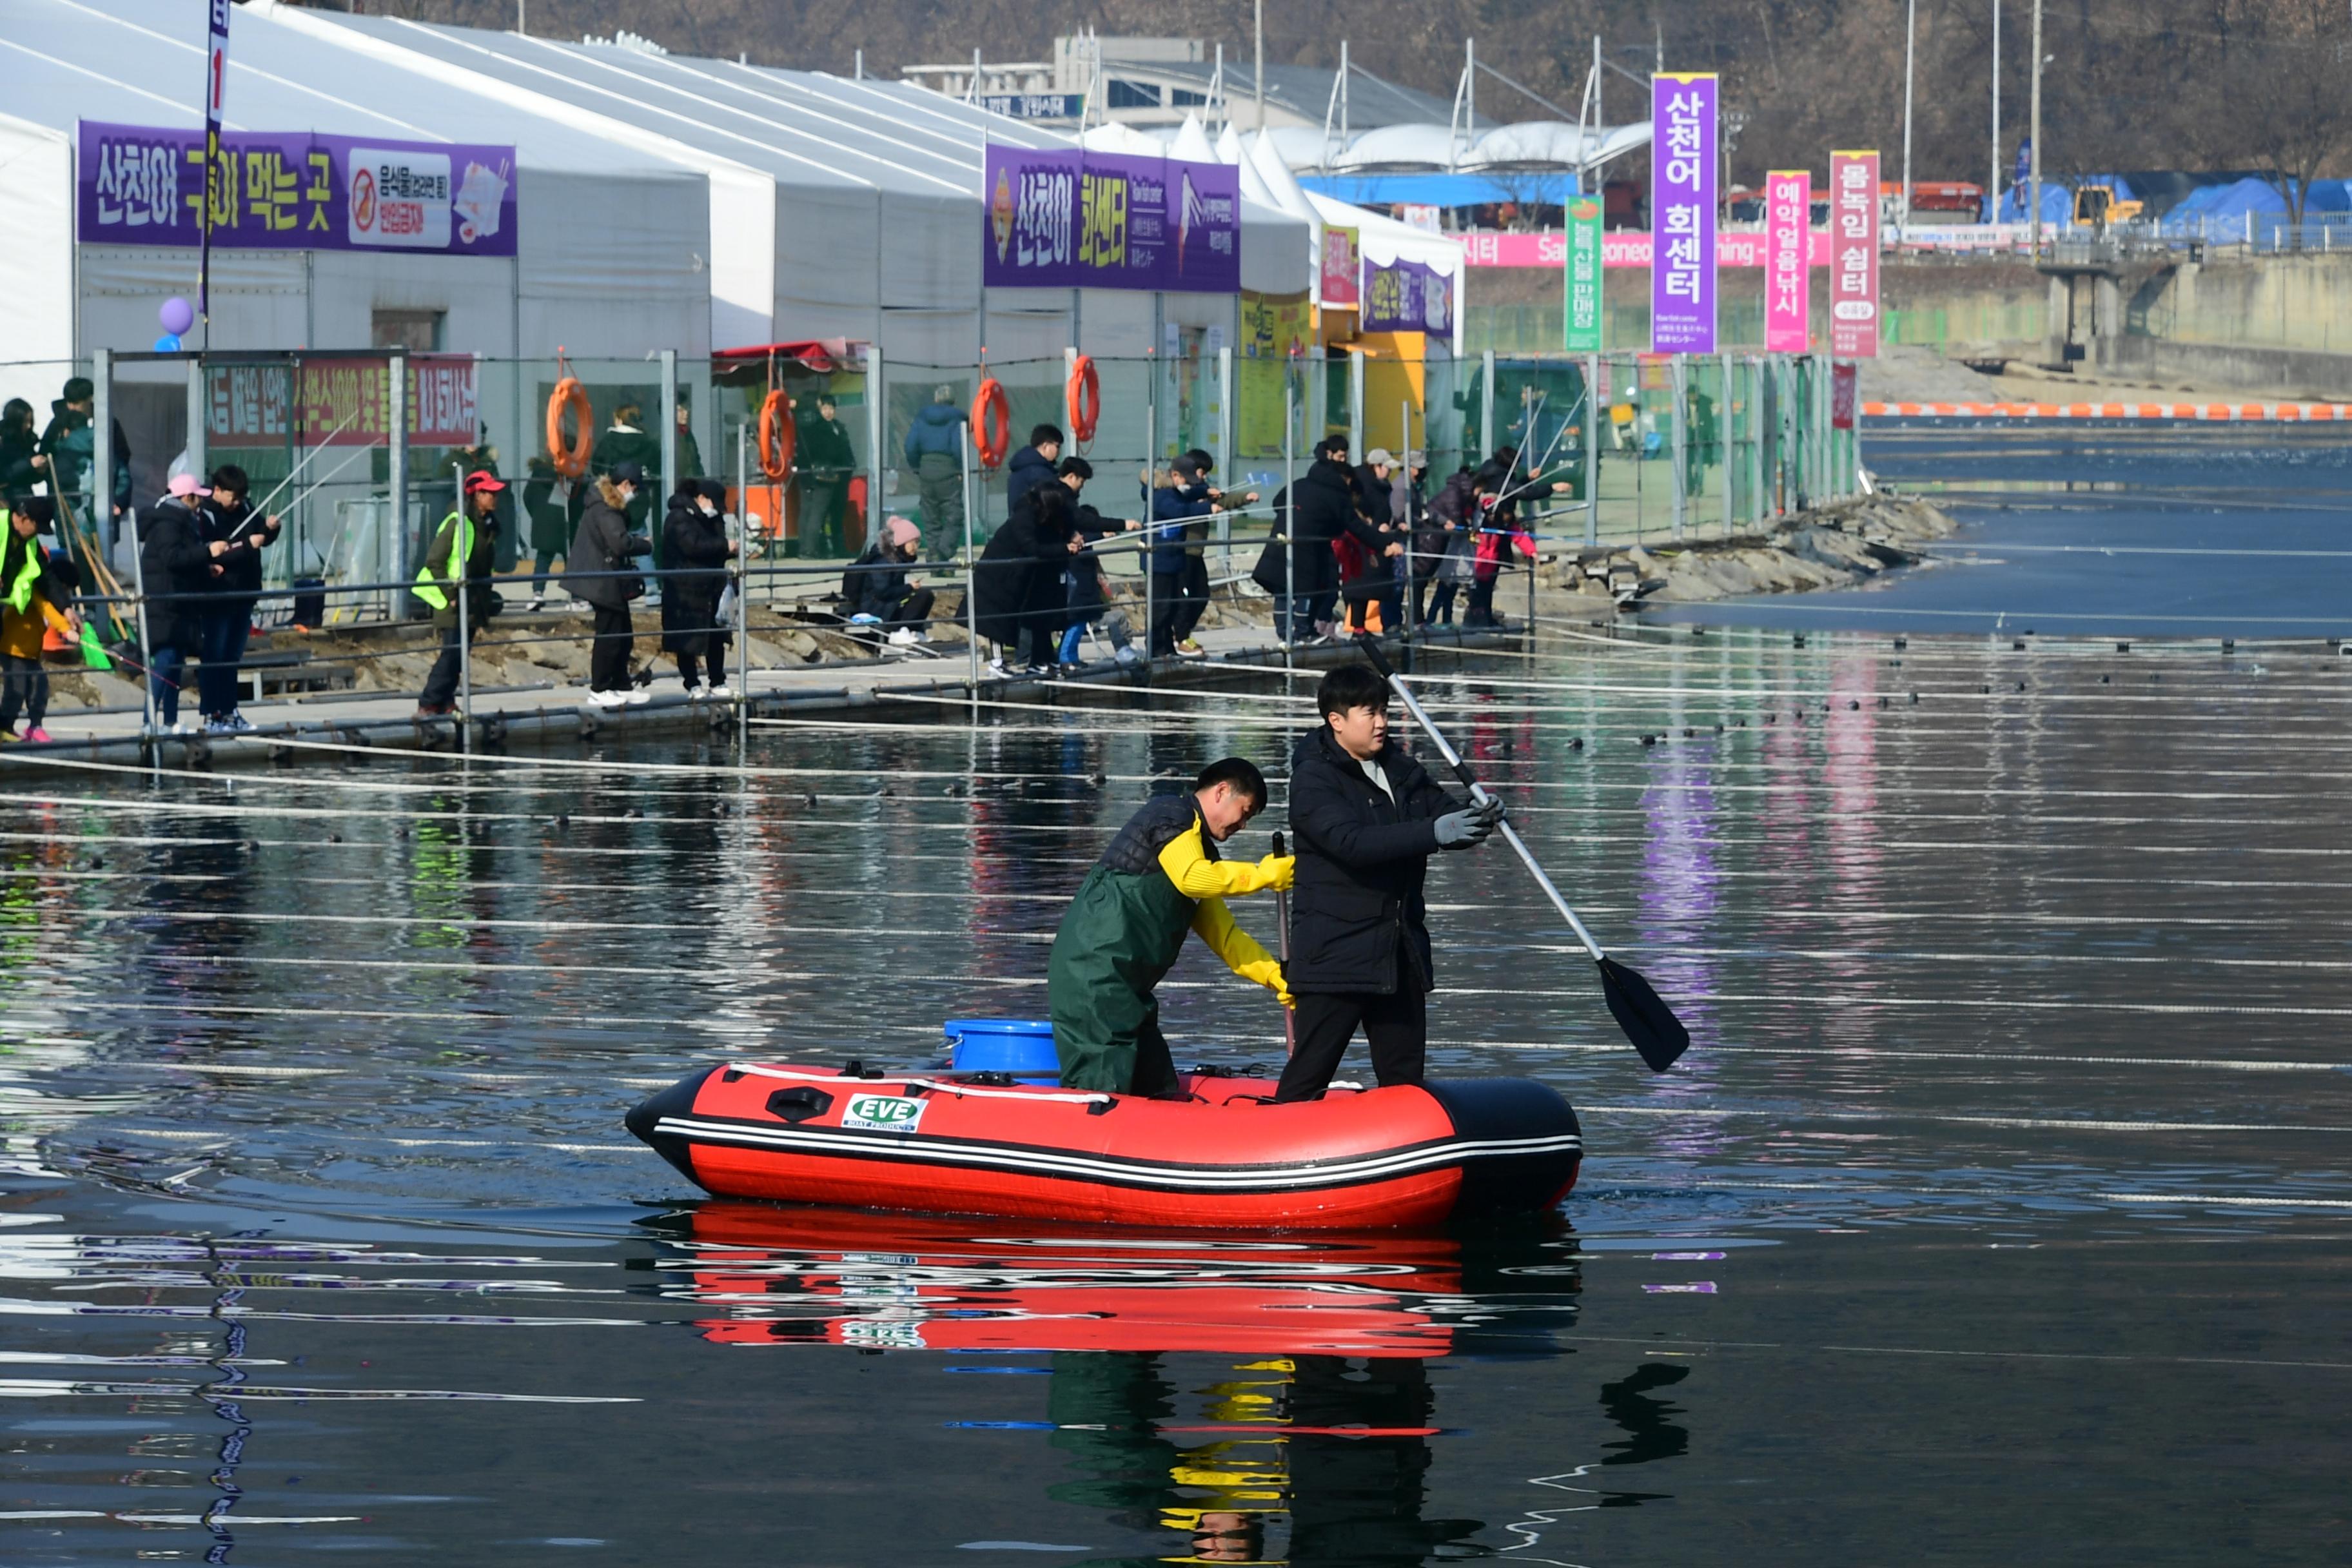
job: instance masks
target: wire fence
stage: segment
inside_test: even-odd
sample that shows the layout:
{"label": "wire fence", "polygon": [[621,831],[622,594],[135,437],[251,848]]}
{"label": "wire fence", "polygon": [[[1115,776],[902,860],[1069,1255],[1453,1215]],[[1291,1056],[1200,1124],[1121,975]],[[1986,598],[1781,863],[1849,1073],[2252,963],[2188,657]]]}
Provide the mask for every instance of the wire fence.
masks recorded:
{"label": "wire fence", "polygon": [[[524,660],[568,680],[596,643],[561,619],[605,576],[637,578],[660,627],[605,626],[604,637],[743,645],[799,631],[850,639],[835,655],[924,659],[959,652],[976,683],[983,657],[971,590],[1009,510],[1006,452],[1039,425],[1061,426],[1093,468],[1084,494],[1108,525],[1085,559],[1110,615],[1065,614],[1054,652],[1069,658],[1071,631],[1100,655],[1129,636],[1169,650],[1170,595],[1185,618],[1203,589],[1292,638],[1334,615],[1297,575],[1319,578],[1323,542],[1293,539],[1287,499],[1323,440],[1342,440],[1357,462],[1377,448],[1418,465],[1423,509],[1452,473],[1499,459],[1517,513],[1511,528],[1550,554],[1741,533],[1853,491],[1861,481],[1848,366],[1816,356],[1495,355],[1406,361],[1367,353],[1238,357],[1203,336],[1169,355],[1095,362],[1100,409],[1089,430],[1075,428],[1070,358],[957,366],[887,363],[871,351],[803,360],[510,361],[404,353],[97,355],[89,362],[0,364],[0,391],[58,390],[10,448],[49,458],[37,470],[0,461],[0,490],[51,499],[58,541],[118,661],[146,672],[142,612],[163,598],[202,619],[216,597],[143,584],[135,521],[177,475],[238,468],[256,511],[282,518],[257,592],[218,595],[248,608],[251,630],[326,639],[235,658],[241,684],[331,687],[373,660],[409,658],[431,647],[363,648],[334,635],[423,620],[419,576],[472,471],[499,473],[489,577],[452,584],[479,635],[442,640],[460,666],[459,710],[468,708],[478,661],[497,682]],[[1172,458],[1205,453],[1226,505],[1187,527],[1181,584],[1149,568],[1150,542],[1120,536],[1149,521]],[[627,463],[642,472],[625,517],[653,548],[618,574],[573,570],[572,541],[591,493]],[[674,561],[661,524],[666,499],[685,480],[716,479],[734,564],[719,575]],[[858,572],[920,576],[929,605],[858,620]],[[1409,551],[1383,618],[1410,626],[1441,574],[1425,554]],[[915,522],[922,540],[914,560],[874,562],[872,542],[890,517]],[[1003,390],[1000,412],[972,416],[984,380]],[[1034,637],[1003,656],[1040,660]]]}

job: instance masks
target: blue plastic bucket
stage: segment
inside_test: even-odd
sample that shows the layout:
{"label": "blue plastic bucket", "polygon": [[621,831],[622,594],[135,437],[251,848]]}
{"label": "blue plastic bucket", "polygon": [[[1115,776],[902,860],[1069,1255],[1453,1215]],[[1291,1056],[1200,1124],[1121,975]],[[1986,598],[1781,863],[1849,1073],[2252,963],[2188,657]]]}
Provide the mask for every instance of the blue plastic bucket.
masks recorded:
{"label": "blue plastic bucket", "polygon": [[1049,1021],[965,1017],[947,1021],[944,1027],[952,1069],[959,1072],[994,1071],[1009,1073],[1024,1082],[1050,1085],[1058,1081],[1061,1070]]}

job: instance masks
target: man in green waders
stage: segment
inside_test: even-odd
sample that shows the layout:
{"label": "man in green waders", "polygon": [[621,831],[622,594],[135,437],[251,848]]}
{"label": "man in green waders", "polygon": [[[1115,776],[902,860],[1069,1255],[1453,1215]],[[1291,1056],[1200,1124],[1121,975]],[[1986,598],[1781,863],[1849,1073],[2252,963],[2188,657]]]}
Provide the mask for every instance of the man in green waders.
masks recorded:
{"label": "man in green waders", "polygon": [[1223,861],[1216,848],[1264,808],[1267,786],[1257,767],[1231,757],[1204,768],[1189,795],[1158,796],[1129,819],[1090,872],[1065,913],[1048,961],[1048,1002],[1064,1087],[1145,1095],[1171,1094],[1179,1087],[1170,1048],[1159,1026],[1155,988],[1174,963],[1188,931],[1194,931],[1236,974],[1269,988],[1286,1007],[1290,1001],[1278,962],[1234,924],[1224,897],[1290,887],[1292,858],[1269,856],[1254,864]]}

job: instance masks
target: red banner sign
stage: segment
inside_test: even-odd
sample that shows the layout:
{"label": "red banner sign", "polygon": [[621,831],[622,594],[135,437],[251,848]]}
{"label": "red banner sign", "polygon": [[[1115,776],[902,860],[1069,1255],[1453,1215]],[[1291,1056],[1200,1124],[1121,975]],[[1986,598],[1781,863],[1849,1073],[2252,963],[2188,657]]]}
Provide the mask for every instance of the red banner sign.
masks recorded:
{"label": "red banner sign", "polygon": [[[320,357],[286,363],[213,364],[206,370],[206,443],[211,447],[367,446],[386,443],[390,430],[388,357]],[[407,437],[413,447],[467,447],[475,444],[480,431],[475,362],[470,356],[409,355],[405,359],[408,384]]]}
{"label": "red banner sign", "polygon": [[1872,152],[1832,152],[1830,189],[1832,248],[1830,352],[1843,358],[1875,357],[1880,350],[1879,258],[1879,153]]}

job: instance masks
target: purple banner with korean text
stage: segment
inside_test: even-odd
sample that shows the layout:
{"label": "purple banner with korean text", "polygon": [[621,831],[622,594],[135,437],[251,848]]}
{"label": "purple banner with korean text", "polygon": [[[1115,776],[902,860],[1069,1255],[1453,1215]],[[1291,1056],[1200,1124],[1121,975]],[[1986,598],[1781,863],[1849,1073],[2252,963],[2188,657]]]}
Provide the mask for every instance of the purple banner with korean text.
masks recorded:
{"label": "purple banner with korean text", "polygon": [[1654,240],[1652,279],[1652,350],[1656,353],[1715,353],[1717,334],[1716,253],[1718,79],[1712,73],[1658,74],[1653,78],[1654,100],[1651,208]]}
{"label": "purple banner with korean text", "polygon": [[989,287],[1096,288],[1232,294],[1240,290],[1240,188],[1238,169],[1222,164],[1069,150],[1033,150],[991,144],[985,151],[984,284]]}
{"label": "purple banner with korean text", "polygon": [[1366,331],[1422,331],[1450,336],[1454,329],[1454,280],[1426,265],[1401,258],[1391,264],[1366,261],[1360,330]]}
{"label": "purple banner with korean text", "polygon": [[[402,142],[311,133],[226,132],[210,184],[213,247],[247,249],[419,250],[439,254],[510,258],[517,253],[518,174],[511,146]],[[205,132],[83,121],[78,132],[78,237],[82,242],[151,247],[196,247],[203,237]]]}

